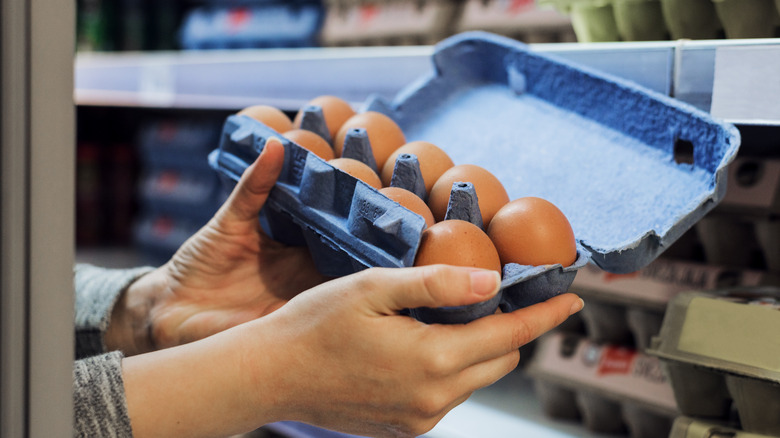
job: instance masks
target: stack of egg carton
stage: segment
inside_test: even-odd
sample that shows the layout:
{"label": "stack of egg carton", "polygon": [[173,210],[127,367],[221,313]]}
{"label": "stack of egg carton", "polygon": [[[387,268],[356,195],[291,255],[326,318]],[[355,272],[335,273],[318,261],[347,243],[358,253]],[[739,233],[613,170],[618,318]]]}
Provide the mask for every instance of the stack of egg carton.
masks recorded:
{"label": "stack of egg carton", "polygon": [[325,3],[327,11],[321,34],[321,43],[325,46],[382,45],[409,45],[432,44],[454,33],[454,25],[462,7],[461,2],[457,0],[424,0],[420,1],[408,0],[327,0]]}
{"label": "stack of egg carton", "polygon": [[317,39],[324,15],[322,3],[318,0],[299,0],[286,2],[275,0],[246,0],[227,3],[215,1],[195,8],[189,11],[184,19],[179,36],[182,48],[191,50],[220,49],[302,47],[312,47],[318,44]]}
{"label": "stack of egg carton", "polygon": [[138,143],[142,164],[142,173],[138,189],[141,213],[134,226],[134,242],[149,263],[156,264],[166,261],[184,241],[197,231],[215,213],[225,196],[225,191],[208,165],[207,154],[218,141],[220,130],[219,120],[162,119],[151,121],[141,128]]}
{"label": "stack of egg carton", "polygon": [[676,39],[755,38],[770,38],[776,36],[780,25],[780,1],[776,0],[540,0],[540,3],[553,5],[561,11],[570,15],[575,32],[579,41],[586,42],[613,41],[632,41]]}
{"label": "stack of egg carton", "polygon": [[[535,388],[546,414],[555,419],[580,421],[594,433],[618,434],[626,433],[633,437],[648,437],[667,436],[674,420],[679,414],[672,387],[659,359],[646,353],[652,337],[659,332],[667,303],[673,297],[687,290],[712,290],[736,284],[749,286],[771,283],[777,280],[766,272],[734,269],[687,261],[659,258],[647,267],[630,274],[609,274],[590,264],[579,271],[570,289],[587,302],[579,318],[573,318],[557,331],[540,339],[534,349],[534,355],[524,370],[534,379]],[[685,235],[679,243],[690,241]]]}
{"label": "stack of egg carton", "polygon": [[702,242],[707,260],[713,263],[742,268],[755,268],[778,274],[780,270],[780,159],[771,157],[747,156],[740,155],[729,167],[728,190],[721,204],[707,216],[701,220],[697,226],[698,237]]}
{"label": "stack of egg carton", "polygon": [[676,438],[723,436],[778,437],[780,433],[780,370],[778,364],[780,349],[776,334],[780,328],[780,287],[740,288],[715,292],[687,292],[679,295],[670,303],[659,334],[654,338],[648,352],[660,358],[672,384],[679,409],[685,416],[676,420],[671,437]]}
{"label": "stack of egg carton", "polygon": [[[700,412],[689,407],[704,404],[704,400],[687,400],[687,406],[681,405],[674,374],[669,375],[666,365],[655,356],[647,353],[653,338],[660,332],[668,304],[689,291],[715,291],[727,288],[751,288],[780,284],[780,271],[777,264],[780,256],[780,227],[777,216],[780,205],[780,162],[769,158],[753,158],[740,155],[728,167],[728,185],[724,200],[665,252],[663,256],[639,271],[627,274],[606,273],[592,264],[578,271],[570,290],[581,295],[587,303],[578,321],[569,322],[555,335],[542,338],[526,370],[534,378],[537,392],[548,415],[561,419],[580,419],[594,432],[613,433],[627,431],[632,436],[662,436],[696,429],[689,423],[699,421],[682,417],[673,422],[680,414],[695,415]],[[656,414],[650,429],[636,416]],[[721,420],[725,413],[719,411],[715,417]],[[614,365],[632,363],[621,368]],[[673,435],[681,437],[701,435]]]}
{"label": "stack of egg carton", "polygon": [[[766,289],[731,289],[721,292],[680,294],[669,306],[660,334],[652,341],[652,353],[662,359],[673,386],[680,410],[684,416],[677,419],[672,432],[673,437],[727,436],[780,437],[780,368],[777,364],[780,351],[775,334],[780,322],[780,290]],[[707,260],[739,270],[759,269],[767,280],[761,283],[777,285],[780,268],[780,159],[742,154],[729,167],[729,188],[721,204],[697,224],[696,231]],[[692,344],[698,332],[700,339]]]}
{"label": "stack of egg carton", "polygon": [[514,38],[529,43],[566,42],[576,41],[570,18],[550,5],[541,5],[535,0],[467,0],[463,6],[463,10],[456,25],[456,31],[482,30],[496,33]]}

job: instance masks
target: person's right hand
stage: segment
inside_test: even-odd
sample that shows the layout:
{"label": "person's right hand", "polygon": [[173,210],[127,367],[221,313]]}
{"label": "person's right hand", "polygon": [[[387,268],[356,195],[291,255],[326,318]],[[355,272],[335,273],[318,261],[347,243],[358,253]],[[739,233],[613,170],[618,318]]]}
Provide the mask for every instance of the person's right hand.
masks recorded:
{"label": "person's right hand", "polygon": [[[559,324],[582,307],[582,301],[574,294],[561,294],[548,301],[510,313],[491,315],[463,325],[427,325],[399,313],[403,309],[423,306],[434,307],[468,305],[494,297],[501,282],[496,272],[440,265],[410,268],[372,269],[331,281],[299,294],[276,312],[191,344],[124,360],[128,405],[135,435],[141,437],[148,433],[204,436],[247,432],[269,422],[288,420],[299,421],[342,432],[377,437],[411,437],[427,432],[450,410],[467,399],[472,392],[494,382],[515,368],[519,359],[518,348]],[[171,392],[169,380],[185,390]],[[171,430],[163,426],[173,418],[177,422]]]}
{"label": "person's right hand", "polygon": [[[464,401],[477,389],[491,384],[515,368],[519,359],[519,348],[562,322],[571,314],[581,309],[582,301],[573,294],[560,295],[546,302],[511,313],[488,316],[465,325],[427,325],[398,313],[404,308],[466,305],[486,300],[497,292],[501,280],[496,272],[440,266],[403,269],[373,269],[324,284],[293,299],[284,307],[257,324],[258,333],[273,333],[274,372],[270,377],[261,372],[259,379],[258,404],[270,393],[284,395],[275,401],[287,414],[286,419],[293,419],[344,432],[372,436],[415,436],[428,431],[450,410]],[[260,351],[249,344],[249,351]]]}

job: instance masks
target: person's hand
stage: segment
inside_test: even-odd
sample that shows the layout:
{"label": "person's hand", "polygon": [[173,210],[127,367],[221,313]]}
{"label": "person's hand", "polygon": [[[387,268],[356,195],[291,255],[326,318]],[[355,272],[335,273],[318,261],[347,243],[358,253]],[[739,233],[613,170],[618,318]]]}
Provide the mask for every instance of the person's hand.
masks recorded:
{"label": "person's hand", "polygon": [[[489,385],[515,368],[519,360],[519,347],[561,323],[571,314],[581,309],[582,301],[572,293],[558,296],[546,302],[511,313],[488,316],[464,325],[426,325],[399,313],[404,308],[466,305],[489,299],[497,293],[501,277],[495,272],[439,265],[431,267],[403,269],[374,269],[322,285],[295,298],[287,306],[257,325],[265,332],[273,331],[277,351],[274,376],[258,379],[260,387],[269,389],[258,392],[258,403],[268,393],[286,395],[277,401],[294,419],[344,432],[372,436],[416,436],[429,430],[450,410],[467,399],[476,389]],[[257,351],[250,345],[248,351]]]}
{"label": "person's hand", "polygon": [[290,247],[272,240],[260,228],[258,214],[281,171],[285,148],[275,139],[270,139],[258,159],[247,169],[228,199],[212,219],[180,248],[168,263],[134,282],[120,299],[114,309],[106,338],[107,348],[120,348],[128,355],[164,348],[200,339],[225,329],[270,313],[284,304],[295,295],[327,279],[318,273],[305,247]]}
{"label": "person's hand", "polygon": [[276,312],[196,343],[126,359],[123,363],[128,404],[135,436],[158,435],[215,436],[247,432],[269,422],[285,420],[300,421],[338,431],[375,437],[412,437],[430,430],[443,416],[479,388],[491,384],[515,368],[519,359],[518,348],[564,321],[571,314],[582,309],[582,301],[575,295],[566,293],[539,304],[509,313],[491,315],[463,325],[426,325],[400,313],[403,308],[468,305],[488,299],[496,294],[501,280],[495,272],[439,265],[412,268],[372,269],[325,283],[297,296]]}

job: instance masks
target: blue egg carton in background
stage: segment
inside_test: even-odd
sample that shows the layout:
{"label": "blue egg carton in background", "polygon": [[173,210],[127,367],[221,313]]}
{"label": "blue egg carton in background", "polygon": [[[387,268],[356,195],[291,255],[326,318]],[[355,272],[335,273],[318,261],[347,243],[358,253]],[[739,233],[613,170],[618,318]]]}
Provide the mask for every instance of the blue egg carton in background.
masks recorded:
{"label": "blue egg carton in background", "polygon": [[[502,181],[511,199],[535,195],[555,203],[570,220],[578,243],[578,258],[571,267],[504,265],[501,293],[489,302],[458,308],[412,309],[412,315],[426,322],[463,323],[494,312],[499,305],[505,312],[537,303],[567,290],[578,270],[590,261],[609,272],[628,273],[647,265],[720,201],[725,193],[726,166],[736,155],[740,139],[736,128],[688,105],[614,77],[533,51],[514,40],[482,32],[467,32],[440,42],[433,55],[433,72],[402,90],[393,101],[371,98],[365,108],[387,114],[400,125],[408,141],[425,140],[442,147],[457,164],[475,164],[486,168]],[[287,152],[281,177],[261,218],[274,237],[291,244],[307,244],[321,270],[328,275],[345,275],[370,266],[412,266],[424,224],[418,216],[290,142],[283,139]],[[210,163],[227,181],[235,181],[260,152],[268,136],[280,136],[260,123],[242,116],[232,116],[225,123],[220,148],[210,155]]]}
{"label": "blue egg carton in background", "polygon": [[271,1],[256,3],[217,3],[193,9],[185,18],[180,33],[180,41],[182,48],[190,50],[217,49],[265,48],[314,47],[318,45],[318,35],[324,19],[324,7],[319,0],[289,2]]}

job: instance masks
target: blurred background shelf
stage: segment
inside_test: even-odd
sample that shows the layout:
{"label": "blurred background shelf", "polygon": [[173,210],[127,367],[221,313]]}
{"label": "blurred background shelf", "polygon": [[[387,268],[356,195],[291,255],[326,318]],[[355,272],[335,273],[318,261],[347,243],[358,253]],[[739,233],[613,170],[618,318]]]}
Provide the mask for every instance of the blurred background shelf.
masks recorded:
{"label": "blurred background shelf", "polygon": [[[433,50],[432,46],[396,46],[396,47],[293,49],[136,53],[79,53],[75,65],[75,100],[78,105],[217,109],[236,110],[251,104],[264,103],[293,112],[314,96],[334,93],[357,106],[373,93],[392,98],[401,88],[431,69],[429,57]],[[780,57],[780,41],[776,39],[603,43],[549,43],[531,44],[534,50],[555,55],[638,83],[663,94],[670,95],[706,111],[710,111],[717,76],[744,60],[745,68],[756,71],[774,69]],[[766,116],[753,114],[738,121],[743,123],[780,124],[780,113],[768,103]],[[771,95],[764,92],[773,83],[752,80],[743,86],[753,89],[753,94],[770,99]],[[728,52],[729,63],[718,65],[717,58]],[[756,49],[764,50],[756,58]]]}

